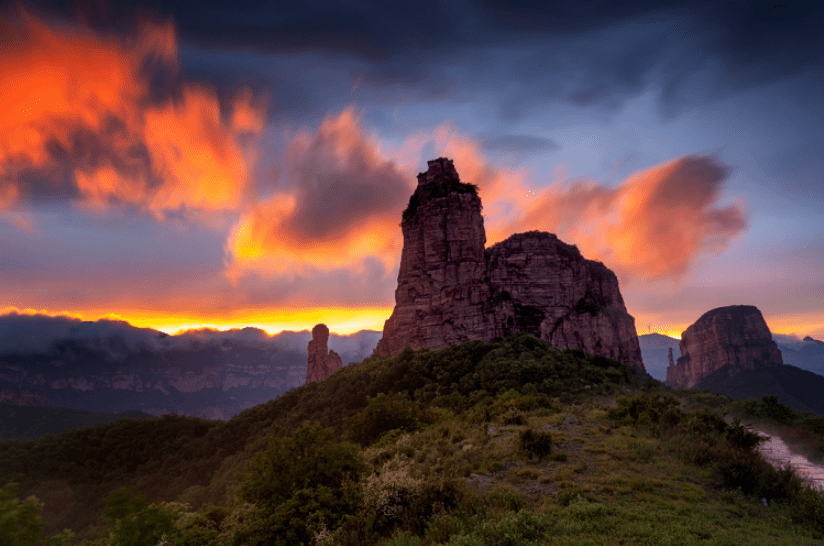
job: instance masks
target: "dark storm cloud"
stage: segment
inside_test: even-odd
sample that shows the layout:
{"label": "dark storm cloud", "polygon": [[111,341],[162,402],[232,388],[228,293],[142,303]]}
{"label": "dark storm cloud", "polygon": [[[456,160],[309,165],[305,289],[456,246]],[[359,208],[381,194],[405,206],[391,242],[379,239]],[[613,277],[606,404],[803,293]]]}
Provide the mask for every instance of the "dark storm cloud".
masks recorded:
{"label": "dark storm cloud", "polygon": [[[187,64],[200,66],[188,74],[224,85],[271,86],[282,108],[297,115],[315,106],[300,89],[303,74],[292,66],[278,73],[243,58],[243,52],[274,56],[304,54],[328,58],[331,64],[346,59],[361,65],[361,71],[347,76],[377,90],[371,98],[397,95],[410,99],[465,100],[467,95],[493,93],[501,115],[510,118],[524,117],[535,104],[558,99],[582,106],[615,108],[626,98],[653,86],[658,90],[665,113],[730,91],[774,81],[821,66],[824,61],[824,5],[812,3],[646,1],[624,2],[601,1],[517,2],[493,0],[466,0],[458,2],[374,3],[345,2],[165,2],[151,0],[114,2],[100,8],[99,2],[37,2],[40,9],[65,16],[81,16],[101,28],[126,29],[139,16],[173,21],[183,41],[193,45]],[[233,76],[211,68],[216,51],[237,53]],[[307,81],[311,91],[331,100],[350,84],[319,86]],[[517,52],[513,59],[494,58],[495,51]]]}

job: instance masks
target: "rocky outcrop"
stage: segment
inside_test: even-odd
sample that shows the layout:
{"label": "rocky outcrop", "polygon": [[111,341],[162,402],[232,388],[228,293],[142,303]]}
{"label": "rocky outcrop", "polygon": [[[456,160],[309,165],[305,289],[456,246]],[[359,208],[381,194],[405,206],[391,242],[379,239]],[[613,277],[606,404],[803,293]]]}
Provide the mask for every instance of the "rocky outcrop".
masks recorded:
{"label": "rocky outcrop", "polygon": [[335,372],[339,370],[343,367],[341,358],[336,352],[328,349],[329,330],[327,326],[323,324],[317,324],[312,331],[312,339],[308,344],[308,362],[306,376],[306,384],[317,381],[322,381]]}
{"label": "rocky outcrop", "polygon": [[617,277],[601,263],[584,259],[576,247],[562,242],[555,235],[535,231],[515,235],[487,249],[480,199],[475,186],[461,182],[451,160],[440,158],[428,163],[428,172],[418,175],[418,186],[403,214],[402,227],[404,242],[393,314],[385,324],[383,337],[375,350],[376,354],[392,355],[408,346],[414,349],[425,347],[436,348],[475,339],[488,340],[520,332],[531,333],[560,348],[577,348],[644,368],[633,318],[628,314],[619,290]]}
{"label": "rocky outcrop", "polygon": [[783,365],[782,356],[760,311],[754,306],[737,305],[713,309],[706,313],[684,331],[679,345],[681,354],[674,366],[668,367],[666,383],[672,386],[690,388],[696,385],[704,378],[723,367],[731,377],[742,371]]}

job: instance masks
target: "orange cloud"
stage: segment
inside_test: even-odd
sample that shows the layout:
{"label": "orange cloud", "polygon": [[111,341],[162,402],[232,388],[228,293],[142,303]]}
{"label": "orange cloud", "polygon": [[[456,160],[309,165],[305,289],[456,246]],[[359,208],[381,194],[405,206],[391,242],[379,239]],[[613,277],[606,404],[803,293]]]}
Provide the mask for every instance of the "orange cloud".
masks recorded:
{"label": "orange cloud", "polygon": [[227,246],[229,257],[230,276],[236,277],[246,271],[254,271],[267,276],[304,273],[356,267],[368,258],[378,259],[388,270],[395,266],[401,247],[399,217],[412,191],[414,176],[401,170],[394,161],[384,158],[377,143],[365,134],[354,111],[348,108],[338,115],[329,115],[315,133],[301,131],[291,141],[287,149],[283,165],[275,180],[277,191],[245,212],[231,234]]}
{"label": "orange cloud", "polygon": [[738,203],[721,209],[718,205],[727,169],[710,156],[688,155],[632,175],[621,185],[611,188],[591,182],[580,182],[564,187],[556,184],[540,192],[525,208],[524,214],[512,226],[518,229],[549,229],[577,244],[588,257],[601,260],[630,279],[656,280],[666,278],[677,279],[687,273],[699,257],[723,251],[730,239],[746,229],[746,217]]}
{"label": "orange cloud", "polygon": [[21,10],[0,17],[0,206],[46,198],[70,199],[97,207],[119,204],[137,207],[161,217],[176,211],[202,210],[207,211],[236,210],[245,192],[255,151],[246,135],[258,135],[263,128],[263,108],[246,92],[222,104],[213,90],[181,82],[174,96],[162,101],[151,97],[150,82],[153,69],[177,74],[177,42],[172,26],[144,23],[131,37],[99,36],[87,28],[50,25]]}
{"label": "orange cloud", "polygon": [[534,229],[553,232],[566,241],[577,245],[587,258],[600,260],[628,280],[637,279],[649,281],[681,278],[701,257],[721,252],[730,240],[746,228],[746,217],[739,204],[718,207],[727,169],[711,157],[688,155],[634,174],[618,187],[608,187],[591,181],[563,182],[560,172],[548,187],[534,188],[526,181],[531,175],[524,170],[497,167],[486,160],[479,143],[444,124],[429,135],[416,134],[409,139],[402,154],[413,155],[431,144],[443,155],[454,159],[455,165],[463,180],[478,185],[483,199],[487,244],[493,244],[515,233]]}

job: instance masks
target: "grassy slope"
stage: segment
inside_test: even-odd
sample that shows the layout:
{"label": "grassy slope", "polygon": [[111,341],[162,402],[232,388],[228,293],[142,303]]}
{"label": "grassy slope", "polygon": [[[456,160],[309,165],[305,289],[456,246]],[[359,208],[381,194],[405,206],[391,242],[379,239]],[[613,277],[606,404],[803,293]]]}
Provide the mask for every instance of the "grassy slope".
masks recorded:
{"label": "grassy slope", "polygon": [[[37,494],[45,504],[44,518],[51,533],[69,525],[78,530],[97,522],[107,492],[126,483],[158,500],[188,502],[195,508],[206,503],[223,504],[236,511],[233,490],[248,458],[266,446],[267,434],[286,435],[307,419],[344,432],[346,419],[363,410],[370,395],[401,392],[426,415],[422,429],[402,436],[396,432],[362,451],[371,468],[365,481],[380,489],[382,477],[403,475],[415,486],[435,481],[457,483],[462,500],[453,508],[430,514],[415,529],[383,517],[383,527],[371,533],[365,543],[422,544],[506,544],[505,534],[513,535],[512,544],[695,544],[813,544],[811,530],[790,522],[790,507],[775,502],[765,509],[760,499],[724,489],[714,466],[685,457],[684,436],[657,427],[623,424],[606,416],[615,396],[651,388],[645,378],[614,362],[575,351],[558,351],[527,335],[496,345],[474,342],[438,351],[405,352],[392,358],[374,358],[347,367],[324,382],[308,385],[244,412],[225,424],[177,416],[89,427],[33,442],[0,442],[0,484],[11,478],[21,482],[21,494]],[[539,462],[519,451],[518,433],[527,429],[551,433],[555,454]],[[705,407],[704,395],[688,400]]]}
{"label": "grassy slope", "polygon": [[[506,530],[517,509],[522,521],[513,523],[513,527],[523,526],[529,512],[540,526],[535,536],[521,536],[514,544],[542,543],[571,545],[636,544],[820,544],[809,530],[791,523],[786,505],[764,506],[759,499],[719,488],[718,480],[710,468],[701,468],[682,460],[677,447],[642,428],[617,424],[606,417],[606,400],[592,400],[580,405],[526,412],[524,425],[503,425],[490,435],[485,427],[457,421],[407,436],[392,444],[367,451],[376,469],[385,472],[391,467],[408,470],[433,451],[440,453],[445,473],[458,472],[469,491],[486,508],[484,521],[447,517],[434,524],[423,535],[427,544],[445,543],[462,535],[495,543],[508,532],[517,534],[517,529]],[[517,443],[519,430],[549,428],[556,446],[552,457],[539,461],[520,455]],[[376,463],[390,457],[391,464]]]}

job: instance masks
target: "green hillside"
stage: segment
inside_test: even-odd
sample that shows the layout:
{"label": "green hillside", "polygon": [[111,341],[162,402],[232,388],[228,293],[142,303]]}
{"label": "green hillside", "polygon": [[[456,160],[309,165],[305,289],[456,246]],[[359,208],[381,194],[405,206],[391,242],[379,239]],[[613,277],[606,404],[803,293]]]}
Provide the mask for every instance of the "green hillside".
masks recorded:
{"label": "green hillside", "polygon": [[80,427],[113,422],[123,418],[138,419],[147,419],[153,416],[137,411],[133,411],[116,414],[112,413],[92,412],[78,409],[36,406],[23,406],[8,404],[0,404],[0,440],[37,440],[49,434],[58,434],[64,431]]}
{"label": "green hillside", "polygon": [[52,541],[103,545],[138,544],[154,545],[351,544],[419,545],[450,544],[739,544],[742,535],[752,544],[813,544],[824,530],[824,499],[806,490],[791,472],[775,470],[753,451],[758,439],[737,424],[730,425],[703,406],[729,403],[711,394],[674,398],[646,375],[609,359],[573,350],[560,351],[529,335],[493,343],[471,342],[437,351],[405,351],[394,357],[374,357],[349,366],[322,382],[306,385],[221,423],[172,415],[143,421],[126,420],[69,431],[33,442],[0,441],[0,483],[17,482],[17,493],[8,488],[0,499],[0,515],[14,512],[23,530],[41,502],[45,537],[72,528]]}

